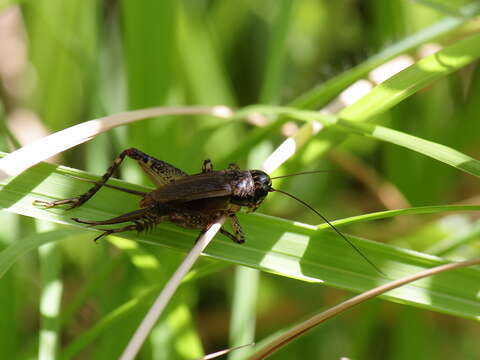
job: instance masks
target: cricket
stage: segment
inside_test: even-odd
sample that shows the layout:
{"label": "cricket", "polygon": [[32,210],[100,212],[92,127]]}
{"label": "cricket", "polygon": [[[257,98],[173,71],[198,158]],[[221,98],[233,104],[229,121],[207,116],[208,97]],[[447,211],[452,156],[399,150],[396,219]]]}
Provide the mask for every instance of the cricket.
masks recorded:
{"label": "cricket", "polygon": [[[272,187],[272,179],[320,172],[322,171],[309,171],[275,177],[271,177],[262,170],[241,170],[237,165],[232,163],[224,170],[214,170],[211,160],[205,160],[200,173],[189,175],[172,165],[148,155],[135,148],[129,148],[120,153],[106,172],[87,192],[77,197],[49,202],[36,200],[34,205],[50,208],[63,205],[70,205],[69,209],[79,207],[90,199],[104,186],[140,196],[140,209],[106,220],[90,220],[71,218],[76,222],[93,226],[129,223],[126,225],[111,229],[97,229],[103,231],[94,241],[111,234],[130,231],[142,232],[153,228],[162,222],[169,222],[188,229],[200,229],[197,239],[221,216],[226,216],[231,222],[233,234],[222,227],[219,232],[239,244],[245,243],[245,236],[236,214],[242,207],[246,207],[248,212],[255,212],[271,191],[281,193],[299,202],[317,214],[324,221],[366,261],[380,273],[384,273],[371,261],[341,232],[314,208],[294,195]],[[107,181],[120,166],[126,156],[135,160],[157,188],[150,192],[142,192],[108,184]]]}

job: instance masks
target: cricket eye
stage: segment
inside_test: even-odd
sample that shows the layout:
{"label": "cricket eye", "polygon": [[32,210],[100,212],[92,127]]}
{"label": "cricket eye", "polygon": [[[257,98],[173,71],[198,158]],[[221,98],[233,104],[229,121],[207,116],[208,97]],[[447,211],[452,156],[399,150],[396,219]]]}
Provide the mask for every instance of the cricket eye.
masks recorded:
{"label": "cricket eye", "polygon": [[271,179],[270,179],[269,175],[264,172],[260,170],[251,170],[251,175],[254,181],[255,188],[257,192],[266,193],[268,192],[272,185]]}
{"label": "cricket eye", "polygon": [[254,181],[255,189],[255,198],[258,200],[263,200],[263,198],[267,195],[271,188],[272,184],[269,175],[264,172],[260,170],[252,170],[251,175]]}

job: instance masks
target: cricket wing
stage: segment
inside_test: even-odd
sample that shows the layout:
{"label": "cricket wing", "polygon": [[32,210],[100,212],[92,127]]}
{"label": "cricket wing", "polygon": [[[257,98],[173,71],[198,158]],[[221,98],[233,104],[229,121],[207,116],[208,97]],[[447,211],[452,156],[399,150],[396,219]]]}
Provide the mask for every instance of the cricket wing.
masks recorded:
{"label": "cricket wing", "polygon": [[201,199],[228,196],[232,194],[232,188],[230,183],[222,176],[215,176],[215,172],[210,173],[198,174],[181,178],[163,186],[162,187],[151,192],[149,195],[154,201],[163,202],[184,202]]}

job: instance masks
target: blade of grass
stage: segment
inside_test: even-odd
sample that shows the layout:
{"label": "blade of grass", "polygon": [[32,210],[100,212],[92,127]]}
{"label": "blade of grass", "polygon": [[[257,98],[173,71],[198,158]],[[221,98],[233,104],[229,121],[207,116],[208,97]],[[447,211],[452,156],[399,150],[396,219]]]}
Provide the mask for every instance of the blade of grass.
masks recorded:
{"label": "blade of grass", "polygon": [[[247,236],[247,244],[240,246],[220,237],[210,244],[205,254],[214,258],[305,281],[321,283],[354,291],[363,291],[384,281],[332,231],[319,231],[313,226],[257,214],[238,214]],[[56,199],[78,194],[88,189],[89,185],[61,175],[66,172],[74,172],[80,177],[84,172],[41,163],[0,188],[0,206],[7,207],[9,211],[77,226],[79,225],[70,220],[72,216],[89,219],[99,219],[113,217],[136,208],[137,198],[111,189],[102,190],[91,200],[80,208],[68,212],[60,209],[42,210],[31,206],[34,199]],[[436,278],[435,283],[421,282],[384,295],[387,299],[469,318],[477,318],[480,308],[477,297],[480,275],[479,269],[467,269]],[[376,264],[393,279],[442,263],[443,259],[412,251],[397,248],[349,236],[352,241]],[[158,230],[137,238],[135,234],[126,233],[123,237],[184,251],[190,249],[196,233],[166,223]],[[65,192],[65,188],[76,188]]]}
{"label": "blade of grass", "polygon": [[[382,126],[370,124],[360,121],[369,119],[363,116],[365,112],[358,118],[354,118],[349,120],[311,111],[299,110],[292,108],[269,106],[252,106],[237,112],[236,116],[243,116],[246,114],[257,111],[264,113],[285,114],[296,119],[306,121],[316,121],[321,123],[326,126],[349,133],[353,133],[370,137],[404,147],[425,155],[473,175],[480,176],[480,161],[447,146],[430,141]],[[291,146],[296,149],[306,143],[306,139],[299,139],[296,141],[292,139]],[[359,107],[372,114],[374,105],[371,99],[366,101],[370,106],[368,111],[364,104]],[[333,144],[331,137],[328,137],[328,143]],[[480,34],[477,38],[480,42]],[[324,147],[325,151],[330,147]],[[355,113],[359,110],[354,109]],[[388,102],[393,103],[383,98]],[[406,95],[403,94],[398,97]]]}
{"label": "blade of grass", "polygon": [[63,289],[63,283],[60,277],[61,267],[61,255],[58,247],[58,243],[43,244],[39,249],[40,267],[42,278],[42,287],[40,299],[40,309],[41,323],[39,337],[39,352],[38,357],[40,360],[55,359],[57,354],[59,343],[59,331],[60,325],[59,320],[60,306]]}
{"label": "blade of grass", "polygon": [[[230,346],[237,347],[247,343],[251,343],[255,339],[256,315],[256,305],[258,289],[258,284],[260,275],[258,270],[239,266],[235,270],[235,281],[232,306],[232,313],[230,321],[229,342]],[[228,360],[243,359],[247,350],[245,349],[228,354]]]}
{"label": "blade of grass", "polygon": [[289,28],[293,5],[293,0],[281,0],[279,4],[278,14],[273,27],[271,39],[269,42],[269,50],[267,56],[267,63],[265,67],[265,75],[260,96],[260,103],[276,103],[280,95],[281,82],[284,71],[286,40]]}
{"label": "blade of grass", "polygon": [[338,122],[344,128],[362,135],[367,136],[404,147],[447,164],[472,175],[480,176],[480,161],[473,158],[447,146],[430,141],[382,126],[363,123],[357,123],[352,121],[348,121],[340,119]]}
{"label": "blade of grass", "polygon": [[45,244],[46,244],[73,236],[82,233],[82,230],[71,228],[67,228],[69,229],[53,230],[48,232],[44,232],[32,235],[20,241],[15,242],[0,252],[0,278],[5,274],[14,263],[28,252],[36,249]]}
{"label": "blade of grass", "polygon": [[[446,212],[469,211],[480,211],[480,205],[437,205],[435,206],[424,206],[401,209],[397,209],[377,212],[359,215],[337,220],[330,221],[332,224],[338,227],[341,226],[353,224],[360,222],[383,219],[397,216],[406,215],[433,214]],[[328,224],[319,224],[316,229],[327,229],[329,228]]]}
{"label": "blade of grass", "polygon": [[95,270],[94,276],[88,279],[86,283],[82,288],[66,306],[61,315],[59,320],[60,326],[65,327],[74,317],[78,312],[81,307],[93,293],[97,289],[103,285],[114,269],[124,261],[125,256],[118,256],[103,263],[100,267]]}
{"label": "blade of grass", "polygon": [[[405,53],[414,49],[423,44],[448,34],[464,25],[480,13],[480,4],[473,3],[466,6],[460,10],[464,17],[451,17],[444,19],[433,25],[396,43],[365,62],[323,83],[289,103],[288,105],[295,108],[312,109],[320,107],[325,105],[341,92],[356,81],[367,76],[370,71],[401,54]],[[288,118],[284,118],[289,114],[281,116],[274,122],[265,128],[257,129],[254,135],[250,135],[244,140],[230,153],[221,160],[221,164],[227,164],[232,159],[236,159],[269,136],[275,133]],[[310,156],[317,157],[324,153],[334,145],[343,139],[342,134],[335,133],[334,131],[329,129],[328,135],[319,134],[316,139],[317,147],[316,153]]]}
{"label": "blade of grass", "polygon": [[403,53],[408,52],[425,43],[433,41],[454,31],[464,25],[480,13],[480,4],[476,3],[472,3],[459,10],[463,17],[448,17],[390,46],[365,62],[325,82],[294,100],[288,105],[295,107],[310,109],[317,108],[325,105],[342,91],[359,79],[366,77],[371,70]]}
{"label": "blade of grass", "polygon": [[[232,312],[230,323],[229,340],[230,347],[239,347],[244,344],[252,343],[255,339],[256,317],[256,306],[259,280],[260,274],[258,270],[241,267],[237,267],[235,273],[235,282],[233,295]],[[278,3],[278,13],[272,31],[267,58],[267,63],[265,67],[265,74],[260,96],[260,103],[274,103],[280,98],[281,92],[280,92],[284,70],[286,40],[289,28],[293,5],[292,0],[283,0]],[[233,360],[243,358],[247,349],[240,349],[228,354],[228,359]]]}
{"label": "blade of grass", "polygon": [[340,118],[355,121],[364,121],[389,109],[433,82],[469,64],[480,57],[480,34],[475,34],[454,43],[431,55],[424,58],[375,87],[372,91],[350,106],[341,111],[338,115]]}
{"label": "blade of grass", "polygon": [[120,358],[122,360],[129,360],[134,359],[160,316],[183,279],[201,254],[204,249],[205,249],[222,226],[226,219],[224,215],[213,223],[206,232],[199,237],[195,245],[169,280],[151,307],[125,349]]}
{"label": "blade of grass", "polygon": [[127,74],[129,103],[131,108],[136,109],[163,104],[171,87],[171,78],[173,74],[173,67],[175,62],[174,55],[176,1],[167,0],[158,2],[133,2],[128,1],[120,1],[122,20],[123,45]]}
{"label": "blade of grass", "polygon": [[264,359],[299,336],[317,326],[321,323],[354,307],[370,299],[420,279],[428,277],[456,269],[468,267],[480,264],[480,259],[471,260],[457,263],[443,265],[408,276],[377,287],[345,301],[325,311],[315,315],[307,320],[297,325],[268,344],[263,348],[258,350],[248,358],[251,360]]}
{"label": "blade of grass", "polygon": [[[146,289],[138,296],[125,302],[100,319],[97,323],[76,338],[64,348],[61,355],[61,359],[69,359],[77,355],[83,349],[90,344],[101,335],[116,325],[121,323],[130,315],[136,312],[138,308],[145,308],[153,302],[154,298],[164,286],[164,282],[160,284],[156,284]],[[217,271],[226,266],[218,262],[206,266],[194,269],[187,274],[183,279],[182,284],[192,281],[207,275],[214,271]],[[117,237],[110,237],[110,239],[120,239]]]}
{"label": "blade of grass", "polygon": [[[379,85],[358,101],[339,112],[338,117],[342,119],[357,122],[363,122],[386,111],[433,82],[471,63],[480,56],[480,34],[475,34],[446,47],[434,54],[424,58]],[[308,158],[312,161],[321,156],[346,138],[338,129],[330,128],[319,132],[311,141],[313,141],[309,148]],[[316,120],[322,122],[322,116]],[[438,152],[436,156],[443,157]],[[471,168],[470,164],[464,165]],[[465,160],[469,163],[472,160]]]}
{"label": "blade of grass", "polygon": [[26,169],[59,153],[89,140],[95,136],[110,129],[142,119],[158,116],[175,115],[203,115],[208,114],[213,116],[228,117],[231,112],[228,108],[221,106],[215,107],[159,107],[139,110],[116,114],[93,120],[88,121],[62,130],[38,140],[19,149],[9,154],[0,160],[0,180],[19,174]]}

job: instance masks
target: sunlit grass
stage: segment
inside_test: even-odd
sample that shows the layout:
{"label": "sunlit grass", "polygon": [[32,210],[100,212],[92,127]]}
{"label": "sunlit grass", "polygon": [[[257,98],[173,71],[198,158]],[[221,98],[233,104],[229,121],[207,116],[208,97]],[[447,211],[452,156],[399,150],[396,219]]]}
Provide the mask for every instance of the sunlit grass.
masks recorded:
{"label": "sunlit grass", "polygon": [[[319,210],[393,280],[447,261],[431,254],[458,260],[478,257],[478,226],[469,215],[478,209],[476,178],[479,174],[477,143],[480,87],[478,22],[474,18],[480,9],[476,1],[460,9],[460,0],[440,6],[424,1],[368,2],[360,10],[355,2],[302,1],[256,2],[135,2],[101,3],[91,0],[0,1],[0,24],[7,29],[0,37],[0,53],[8,54],[9,63],[0,61],[1,128],[21,122],[15,115],[28,113],[52,133],[85,121],[145,108],[226,105],[239,111],[228,121],[207,115],[153,118],[111,130],[55,158],[72,169],[40,164],[0,185],[0,207],[24,217],[1,213],[0,294],[0,347],[3,358],[118,358],[150,305],[192,245],[198,233],[163,223],[150,234],[128,234],[95,244],[91,241],[98,233],[71,221],[72,216],[98,220],[138,208],[138,198],[106,188],[81,208],[70,211],[33,207],[33,199],[63,199],[84,192],[91,185],[65,175],[97,179],[123,149],[134,146],[189,173],[199,172],[203,160],[210,157],[217,169],[234,162],[243,168],[258,167],[276,149],[265,165],[268,171],[282,164],[279,174],[322,169],[329,173],[276,180],[274,186],[297,195]],[[272,193],[257,214],[238,214],[248,240],[242,247],[218,235],[173,298],[138,358],[189,359],[244,342],[259,341],[313,313],[337,304],[340,300],[386,281],[314,214],[288,199]],[[479,311],[478,268],[457,270],[402,287],[337,319],[333,319],[275,355],[277,359],[306,358],[479,358],[476,336]],[[362,184],[344,174],[330,151],[338,149],[356,159],[365,171],[390,184],[412,207],[386,211],[376,195],[375,183],[365,176]],[[404,53],[414,64],[377,86],[371,71]],[[137,184],[111,181],[134,189],[152,189],[133,161],[126,160],[119,176]],[[358,101],[335,99],[359,81],[369,93]],[[23,161],[16,160],[10,165],[24,169],[47,149],[42,146]],[[237,119],[260,112],[264,128]],[[0,149],[9,153],[13,136],[4,129]],[[230,355],[231,359],[243,359],[254,349],[248,347]],[[422,59],[426,45],[441,50]],[[247,265],[252,269],[231,271],[230,265]],[[34,127],[20,125],[20,133],[33,133]],[[65,149],[77,142],[67,137]]]}

